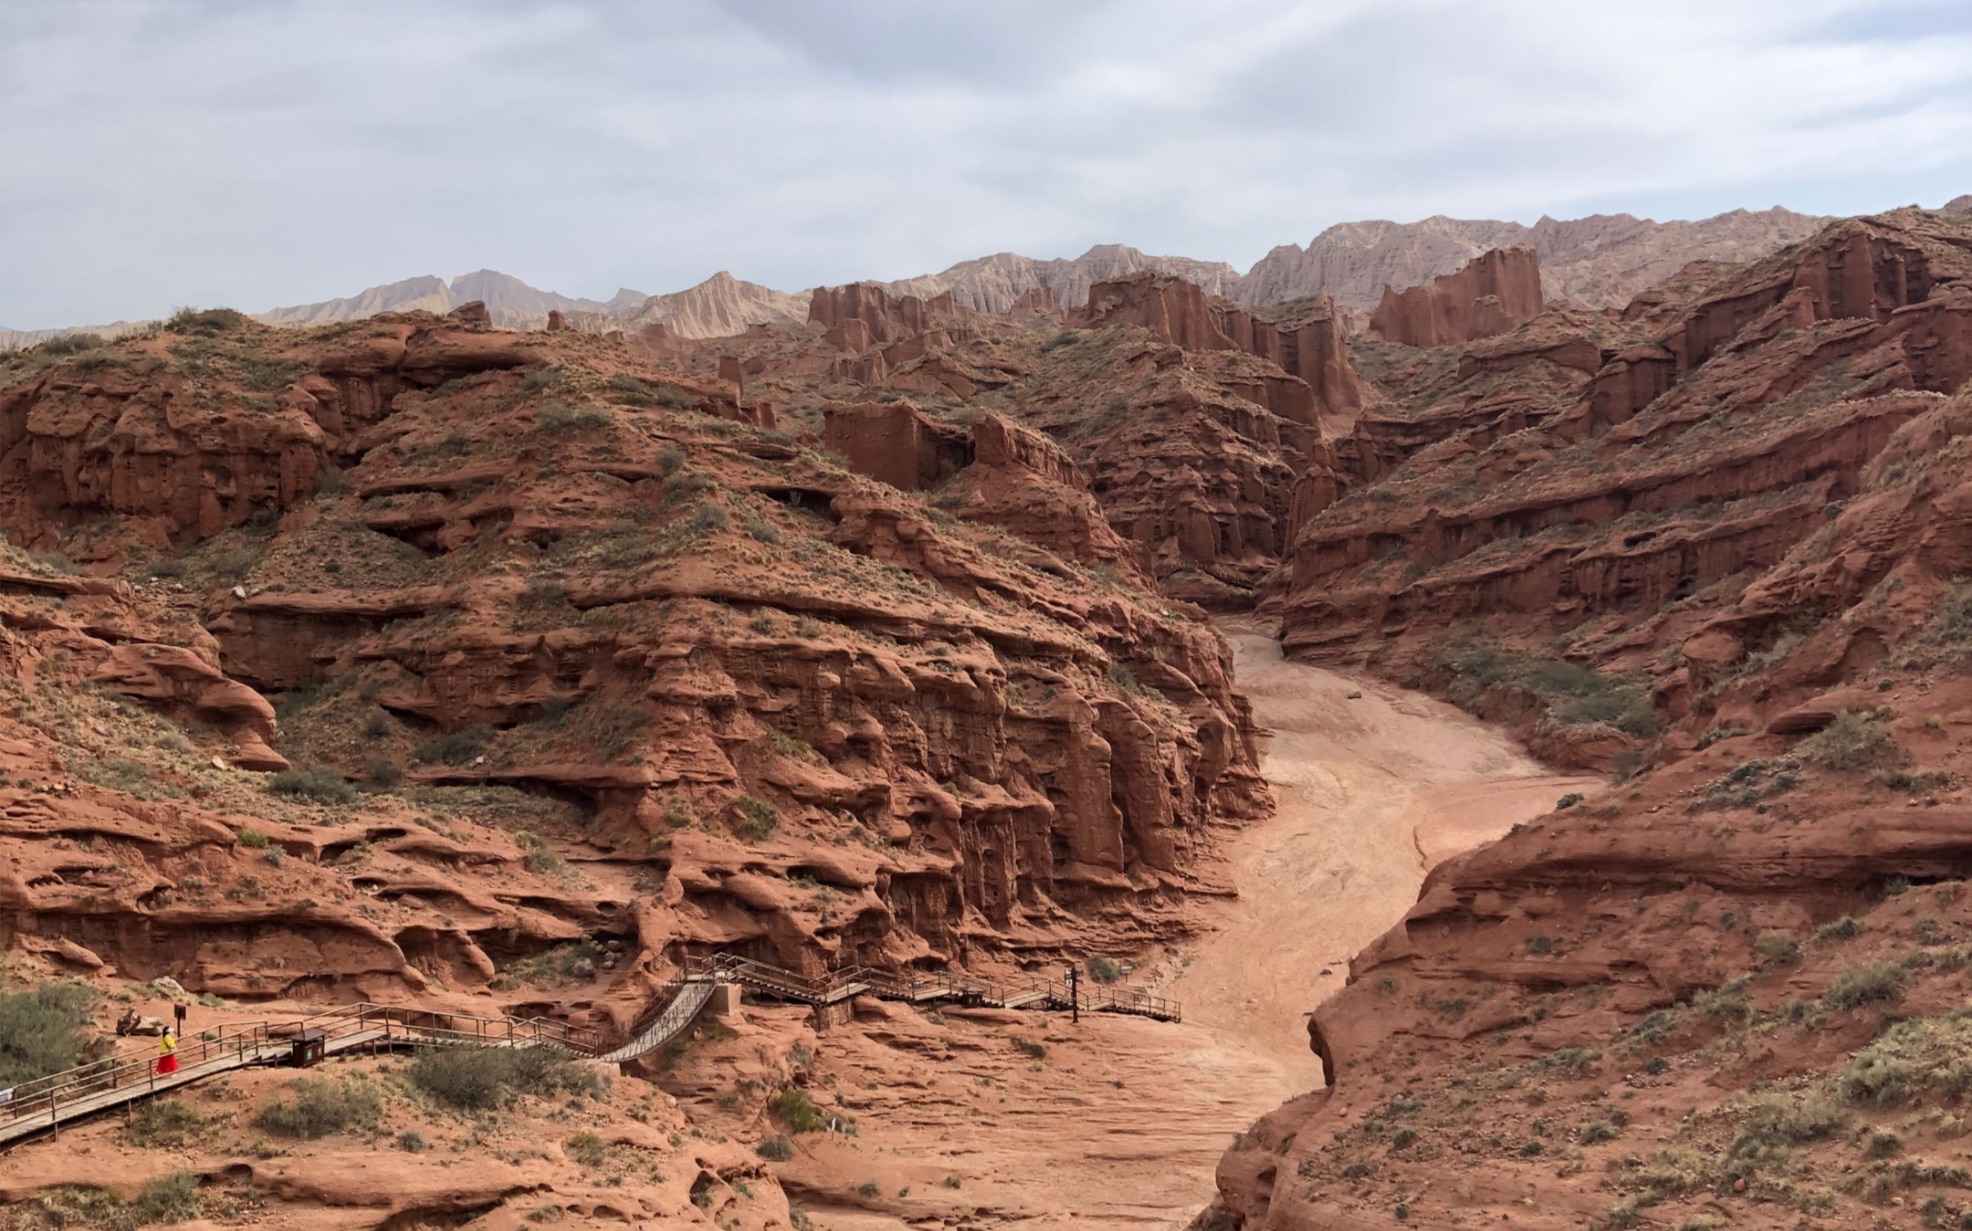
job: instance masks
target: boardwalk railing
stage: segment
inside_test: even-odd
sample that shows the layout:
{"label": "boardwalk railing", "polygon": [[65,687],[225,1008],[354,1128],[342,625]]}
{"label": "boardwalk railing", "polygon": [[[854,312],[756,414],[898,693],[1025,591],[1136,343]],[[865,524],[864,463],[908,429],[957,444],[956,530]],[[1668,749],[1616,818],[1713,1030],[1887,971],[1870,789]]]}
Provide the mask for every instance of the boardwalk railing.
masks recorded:
{"label": "boardwalk railing", "polygon": [[[664,986],[627,1029],[606,1033],[543,1017],[519,1019],[360,1003],[294,1019],[221,1025],[190,1034],[178,1042],[176,1072],[157,1073],[157,1045],[143,1043],[0,1092],[0,1146],[64,1122],[251,1065],[280,1063],[293,1055],[296,1040],[309,1033],[325,1055],[408,1046],[549,1047],[570,1055],[619,1064],[660,1048],[684,1032],[712,998],[717,984],[730,983],[773,998],[825,1007],[865,994],[892,1000],[1006,1008],[1068,1009],[1071,992],[1064,982],[1038,977],[998,983],[945,972],[894,972],[855,967],[810,976],[737,955],[721,954],[689,961],[683,976]],[[1168,1021],[1182,1020],[1177,1003],[1127,989],[1085,985],[1078,994],[1080,1009],[1132,1014]]]}
{"label": "boardwalk railing", "polygon": [[[706,960],[694,969],[772,997],[824,1007],[860,994],[915,1003],[939,1001],[984,1007],[1069,1009],[1072,991],[1064,981],[1038,976],[999,982],[942,972],[890,972],[855,966],[811,977],[733,955],[721,955]],[[1172,1022],[1183,1020],[1179,1003],[1132,989],[1084,983],[1075,994],[1081,1008],[1091,1011],[1131,1014]]]}

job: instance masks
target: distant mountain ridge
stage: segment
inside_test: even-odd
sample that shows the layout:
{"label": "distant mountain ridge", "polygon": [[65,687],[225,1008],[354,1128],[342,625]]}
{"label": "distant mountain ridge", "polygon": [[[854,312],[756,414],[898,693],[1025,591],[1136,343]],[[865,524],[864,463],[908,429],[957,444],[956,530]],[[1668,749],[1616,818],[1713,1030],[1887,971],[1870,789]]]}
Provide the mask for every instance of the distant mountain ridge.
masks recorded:
{"label": "distant mountain ridge", "polygon": [[254,318],[271,325],[314,325],[361,318],[388,311],[423,310],[443,314],[466,302],[484,301],[495,325],[512,329],[538,328],[546,321],[548,311],[612,313],[612,304],[644,301],[641,293],[623,289],[609,303],[571,297],[537,289],[515,277],[486,269],[456,277],[449,283],[435,276],[428,275],[368,288],[355,296],[323,302],[272,309]]}
{"label": "distant mountain ridge", "polygon": [[[1401,290],[1454,271],[1485,250],[1525,242],[1539,252],[1544,296],[1590,308],[1622,307],[1636,293],[1694,260],[1743,261],[1810,234],[1829,220],[1776,207],[1763,211],[1734,210],[1702,220],[1659,222],[1621,214],[1562,220],[1544,217],[1533,224],[1436,216],[1407,224],[1376,220],[1335,224],[1308,243],[1277,246],[1244,274],[1225,262],[1149,254],[1121,244],[1096,245],[1077,258],[1039,259],[1008,252],[967,260],[935,273],[880,283],[890,294],[929,297],[949,291],[962,307],[1004,313],[1027,291],[1045,287],[1069,310],[1085,305],[1093,282],[1146,270],[1174,275],[1252,307],[1326,293],[1359,323],[1376,304],[1386,283]],[[663,324],[681,338],[735,335],[756,324],[805,322],[811,291],[785,292],[720,272],[690,288],[657,296],[623,288],[606,301],[566,296],[484,268],[447,281],[432,274],[375,286],[348,297],[267,310],[255,318],[275,325],[313,325],[418,309],[442,313],[474,299],[485,302],[495,324],[513,329],[540,329],[551,310],[560,310],[574,327],[596,330]],[[120,321],[112,325],[24,331],[0,330],[0,350],[20,348],[72,333],[122,334],[150,323]],[[1946,203],[1940,213],[1972,208],[1970,193]]]}
{"label": "distant mountain ridge", "polygon": [[1374,307],[1385,283],[1402,290],[1454,271],[1485,250],[1530,243],[1540,256],[1544,296],[1593,308],[1617,307],[1693,260],[1743,261],[1809,235],[1831,219],[1774,208],[1760,212],[1736,210],[1698,221],[1656,222],[1623,214],[1560,220],[1544,217],[1530,227],[1517,223],[1436,216],[1408,224],[1372,221],[1337,224],[1317,235],[1305,249],[1293,244],[1277,247],[1255,264],[1230,296],[1253,306],[1325,292],[1347,311]]}

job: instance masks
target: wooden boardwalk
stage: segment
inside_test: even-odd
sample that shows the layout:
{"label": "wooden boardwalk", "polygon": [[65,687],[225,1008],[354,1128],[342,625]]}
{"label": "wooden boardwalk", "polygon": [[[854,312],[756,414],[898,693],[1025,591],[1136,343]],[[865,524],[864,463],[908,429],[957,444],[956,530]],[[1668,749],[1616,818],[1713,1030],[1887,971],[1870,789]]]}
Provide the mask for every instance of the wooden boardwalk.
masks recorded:
{"label": "wooden boardwalk", "polygon": [[825,1008],[864,995],[912,1003],[942,1003],[1015,1009],[1069,1009],[1133,1014],[1165,1021],[1182,1020],[1178,1004],[1142,993],[1103,987],[1077,989],[1039,976],[1003,985],[942,972],[901,974],[857,967],[812,977],[733,954],[697,960],[683,977],[663,988],[628,1031],[609,1036],[545,1018],[481,1017],[365,1003],[293,1020],[225,1025],[180,1040],[177,1072],[158,1075],[156,1045],[140,1044],[82,1066],[0,1091],[0,1148],[68,1123],[247,1067],[292,1062],[297,1038],[306,1031],[320,1041],[323,1056],[412,1046],[551,1047],[574,1056],[621,1064],[664,1046],[684,1032],[709,1003],[718,984],[735,984],[759,995]]}

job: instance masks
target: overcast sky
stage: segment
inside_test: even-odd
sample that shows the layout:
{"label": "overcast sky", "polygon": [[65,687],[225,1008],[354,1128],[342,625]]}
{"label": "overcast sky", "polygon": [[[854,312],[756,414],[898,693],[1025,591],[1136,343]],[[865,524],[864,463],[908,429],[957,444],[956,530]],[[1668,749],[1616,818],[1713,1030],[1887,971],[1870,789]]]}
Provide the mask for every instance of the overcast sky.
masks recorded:
{"label": "overcast sky", "polygon": [[1782,204],[1809,213],[1860,213],[1972,192],[1972,2],[1823,0],[1147,0],[764,0],[526,3],[515,0],[5,0],[0,5],[0,325],[33,328],[159,315],[182,303],[256,310],[349,294],[378,282],[491,267],[570,295],[674,291],[721,269],[784,289],[927,272],[995,250],[1070,257],[1101,241],[1247,266],[1277,243],[1305,242],[1329,223],[1362,218],[1575,216],[1619,210],[1663,219]]}

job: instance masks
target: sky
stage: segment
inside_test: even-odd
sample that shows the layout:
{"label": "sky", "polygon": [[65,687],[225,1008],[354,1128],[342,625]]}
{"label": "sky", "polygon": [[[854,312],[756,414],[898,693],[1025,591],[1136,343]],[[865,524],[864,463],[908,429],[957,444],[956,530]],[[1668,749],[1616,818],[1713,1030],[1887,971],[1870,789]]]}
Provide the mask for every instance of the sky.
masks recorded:
{"label": "sky", "polygon": [[1620,211],[1668,220],[1778,204],[1813,214],[1856,214],[1972,193],[1972,3],[1967,0],[1137,0],[668,0],[523,3],[518,0],[7,0],[0,4],[0,325],[39,328],[158,316],[182,305],[264,308],[332,298],[405,277],[495,268],[546,289],[604,300],[624,285],[652,294],[685,288],[720,270],[783,289],[916,275],[996,251],[1071,257],[1103,241],[1247,267],[1273,247],[1358,218],[1534,218]]}

